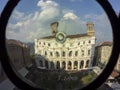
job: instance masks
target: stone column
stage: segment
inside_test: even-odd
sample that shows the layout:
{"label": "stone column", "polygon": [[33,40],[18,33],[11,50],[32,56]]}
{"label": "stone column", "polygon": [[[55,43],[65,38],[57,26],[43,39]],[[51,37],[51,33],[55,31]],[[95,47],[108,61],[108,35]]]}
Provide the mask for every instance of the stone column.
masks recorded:
{"label": "stone column", "polygon": [[66,60],[66,65],[65,68],[66,66],[65,70],[68,70],[68,62]]}
{"label": "stone column", "polygon": [[60,70],[62,67],[62,62],[60,61],[59,60],[60,64]]}
{"label": "stone column", "polygon": [[72,71],[74,68],[74,62],[72,60]]}
{"label": "stone column", "polygon": [[49,61],[48,62],[48,69],[51,69],[51,65]]}
{"label": "stone column", "polygon": [[83,69],[85,69],[86,63],[86,61],[84,61],[84,64]]}
{"label": "stone column", "polygon": [[78,61],[78,71],[80,66],[80,61]]}
{"label": "stone column", "polygon": [[56,62],[54,60],[54,69],[56,69]]}
{"label": "stone column", "polygon": [[45,67],[45,61],[42,60],[43,64],[43,67]]}

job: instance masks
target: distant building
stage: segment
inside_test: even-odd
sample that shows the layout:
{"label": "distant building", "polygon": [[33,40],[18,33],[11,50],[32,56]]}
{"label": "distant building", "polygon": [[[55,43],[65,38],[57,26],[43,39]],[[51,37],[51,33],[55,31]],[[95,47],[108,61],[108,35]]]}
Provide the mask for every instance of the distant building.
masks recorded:
{"label": "distant building", "polygon": [[[109,41],[101,43],[95,47],[95,51],[93,63],[93,66],[97,66],[96,65],[102,68],[103,67],[107,64],[111,55],[113,44],[112,42],[107,42]],[[115,71],[116,70],[120,72],[120,56],[118,60],[118,61],[115,67]]]}
{"label": "distant building", "polygon": [[[16,70],[21,71],[23,71],[21,70],[25,67],[29,67],[32,63],[30,59],[30,51],[29,47],[25,44],[19,41],[11,39],[7,40],[6,39],[6,43],[8,54],[9,55],[13,68],[14,66]],[[7,78],[1,64],[1,61],[0,64],[0,83],[6,79],[7,79]]]}
{"label": "distant building", "polygon": [[40,38],[36,38],[35,41],[35,46],[36,62],[37,66],[43,68],[43,67],[47,69],[56,69],[73,70],[79,70],[86,69],[90,67],[91,67],[93,58],[94,47],[95,43],[94,25],[92,22],[88,22],[87,25],[87,33],[84,34],[68,35],[63,32],[59,32],[57,29],[59,23],[57,22],[55,22],[51,24],[52,30],[52,35],[50,36]]}
{"label": "distant building", "polygon": [[7,48],[8,52],[8,54],[12,63],[17,70],[19,70],[24,67],[29,67],[32,63],[30,59],[30,48],[25,44],[21,42],[16,40],[10,39],[11,40],[7,40],[6,43]]}

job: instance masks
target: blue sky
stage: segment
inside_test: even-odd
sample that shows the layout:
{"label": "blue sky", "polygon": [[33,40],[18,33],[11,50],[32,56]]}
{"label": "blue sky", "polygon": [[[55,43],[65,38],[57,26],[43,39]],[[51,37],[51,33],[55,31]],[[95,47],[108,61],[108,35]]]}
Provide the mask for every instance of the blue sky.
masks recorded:
{"label": "blue sky", "polygon": [[[30,0],[30,3],[28,4],[28,2],[29,0],[20,0],[25,2],[21,2],[21,5],[20,6],[25,7],[23,11],[27,11],[29,7],[31,9],[34,10],[35,8],[31,8],[31,7],[34,7],[37,4],[38,0]],[[119,5],[120,5],[120,0],[108,0],[111,4],[116,12],[120,12],[120,8]],[[2,11],[6,3],[7,3],[8,0],[0,0],[0,14]],[[66,3],[68,3],[69,0],[67,1],[67,0],[53,0],[58,2],[61,3],[61,5],[65,5]],[[92,2],[96,0],[84,0],[85,2],[82,3],[81,7],[84,6],[85,4],[88,4],[89,6],[90,2],[92,1]],[[78,2],[80,1],[83,1],[83,0],[76,0],[77,2],[74,2],[74,3],[79,4]],[[72,5],[71,4],[68,5],[69,7],[72,7]],[[75,0],[71,0],[71,1],[75,1]],[[73,3],[73,2],[69,2],[69,3]],[[90,1],[88,2],[88,1]],[[86,3],[87,2],[87,3]],[[96,3],[96,2],[95,2]],[[89,4],[88,4],[89,3]],[[97,10],[97,9],[96,10]]]}
{"label": "blue sky", "polygon": [[[40,37],[47,36],[51,35],[51,32],[50,23],[57,21],[59,22],[59,31],[63,31],[68,34],[72,34],[85,33],[86,31],[86,24],[88,21],[92,21],[95,25],[95,32],[97,40],[97,42],[108,41],[112,41],[112,36],[111,27],[106,15],[102,8],[97,3],[95,0],[21,0],[17,7],[15,9],[9,21],[9,23],[7,29],[7,33],[6,31],[7,38],[10,38],[20,40],[24,42],[34,42],[34,39]],[[109,0],[116,12],[117,14],[120,10],[120,9],[118,5],[120,5],[120,0]],[[1,13],[4,6],[7,1],[8,0],[0,0],[0,13]]]}

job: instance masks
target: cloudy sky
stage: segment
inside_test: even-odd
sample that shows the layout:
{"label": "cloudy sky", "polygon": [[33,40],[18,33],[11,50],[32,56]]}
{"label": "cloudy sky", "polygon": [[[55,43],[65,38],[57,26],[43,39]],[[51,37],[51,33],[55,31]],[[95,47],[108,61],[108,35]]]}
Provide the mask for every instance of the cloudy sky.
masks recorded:
{"label": "cloudy sky", "polygon": [[[112,33],[110,24],[108,19],[104,11],[103,10],[95,0],[21,0],[20,2],[13,12],[9,21],[6,34],[7,38],[12,39],[16,39],[25,42],[34,42],[34,39],[39,37],[50,36],[51,34],[51,30],[50,23],[57,21],[59,22],[59,25],[58,30],[61,31],[65,32],[67,35],[71,34],[75,34],[86,33],[86,23],[90,21],[94,23],[95,33],[97,40],[97,42],[108,41],[112,41]],[[115,8],[116,13],[118,13],[120,9],[118,6],[120,2],[119,0],[110,0],[111,4],[112,3],[114,10]],[[0,1],[2,4],[2,6],[0,6],[0,12],[1,12],[7,0],[1,1]]]}

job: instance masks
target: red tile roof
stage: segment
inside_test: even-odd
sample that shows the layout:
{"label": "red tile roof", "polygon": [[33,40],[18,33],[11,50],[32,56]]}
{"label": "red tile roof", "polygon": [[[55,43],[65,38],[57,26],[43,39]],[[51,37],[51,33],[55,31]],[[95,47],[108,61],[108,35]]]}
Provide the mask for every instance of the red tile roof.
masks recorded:
{"label": "red tile roof", "polygon": [[6,43],[10,45],[11,44],[16,45],[22,47],[24,47],[24,43],[21,42],[13,39],[9,39],[5,41],[7,42]]}
{"label": "red tile roof", "polygon": [[109,41],[105,41],[105,42],[99,44],[98,46],[112,46],[113,44],[113,43]]}
{"label": "red tile roof", "polygon": [[111,76],[115,78],[115,77],[119,76],[119,74],[116,70],[113,70],[112,74],[111,72]]}

